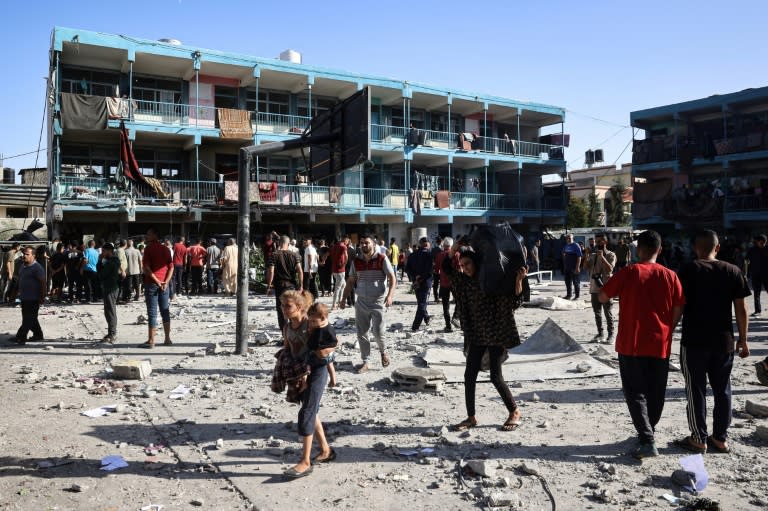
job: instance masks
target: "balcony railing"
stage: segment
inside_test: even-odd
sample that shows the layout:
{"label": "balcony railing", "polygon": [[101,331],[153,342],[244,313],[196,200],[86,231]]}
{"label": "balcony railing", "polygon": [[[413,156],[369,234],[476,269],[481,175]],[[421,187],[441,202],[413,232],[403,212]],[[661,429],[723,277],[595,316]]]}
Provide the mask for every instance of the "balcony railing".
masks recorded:
{"label": "balcony railing", "polygon": [[253,129],[258,132],[263,133],[288,134],[301,134],[308,125],[311,118],[306,116],[253,112],[251,114]]}
{"label": "balcony railing", "polygon": [[[82,200],[94,201],[96,200],[157,199],[156,192],[143,183],[119,182],[114,178],[61,176],[56,179],[54,190],[58,199],[75,201]],[[205,181],[166,179],[160,179],[160,183],[169,201],[183,201],[216,202],[221,197],[222,183],[217,181]]]}

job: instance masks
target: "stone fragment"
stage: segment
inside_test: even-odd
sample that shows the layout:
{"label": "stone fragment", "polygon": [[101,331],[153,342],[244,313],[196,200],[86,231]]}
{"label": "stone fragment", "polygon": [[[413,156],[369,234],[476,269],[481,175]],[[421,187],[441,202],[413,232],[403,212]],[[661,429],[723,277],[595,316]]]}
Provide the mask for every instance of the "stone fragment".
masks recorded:
{"label": "stone fragment", "polygon": [[479,475],[483,477],[488,477],[492,478],[496,476],[496,469],[493,462],[489,460],[467,460],[466,464],[472,471]]}
{"label": "stone fragment", "polygon": [[534,402],[539,402],[541,398],[540,397],[538,394],[534,393],[533,394],[531,400]]}
{"label": "stone fragment", "polygon": [[224,448],[224,440],[221,438],[220,438],[216,440],[216,449],[220,450]]}
{"label": "stone fragment", "polygon": [[204,504],[204,500],[202,499],[194,499],[190,501],[190,503],[191,505],[197,507],[202,507]]}
{"label": "stone fragment", "polygon": [[149,376],[152,371],[150,360],[117,360],[112,365],[113,372],[112,374],[113,378],[120,379],[133,379],[142,380]]}
{"label": "stone fragment", "polygon": [[603,462],[602,462],[598,465],[598,469],[600,472],[607,473],[613,475],[617,474],[616,473],[616,467],[613,465]]}
{"label": "stone fragment", "polygon": [[759,439],[763,440],[764,441],[768,441],[768,426],[758,425],[755,430],[755,436]]}
{"label": "stone fragment", "polygon": [[488,505],[492,507],[511,507],[513,508],[518,506],[520,502],[519,495],[515,493],[493,492],[488,497]]}
{"label": "stone fragment", "polygon": [[529,475],[539,475],[540,473],[539,468],[537,464],[529,461],[530,462],[525,462],[521,464],[520,469],[525,473]]}
{"label": "stone fragment", "polygon": [[583,362],[578,364],[576,368],[578,372],[582,373],[586,373],[590,371],[592,368],[591,364],[587,362]]}
{"label": "stone fragment", "polygon": [[761,403],[755,402],[747,399],[745,406],[745,411],[749,414],[755,417],[764,418],[768,417],[768,405]]}
{"label": "stone fragment", "polygon": [[419,392],[442,392],[446,378],[445,373],[441,370],[433,368],[403,367],[405,368],[399,368],[393,371],[391,376],[395,385],[404,390]]}

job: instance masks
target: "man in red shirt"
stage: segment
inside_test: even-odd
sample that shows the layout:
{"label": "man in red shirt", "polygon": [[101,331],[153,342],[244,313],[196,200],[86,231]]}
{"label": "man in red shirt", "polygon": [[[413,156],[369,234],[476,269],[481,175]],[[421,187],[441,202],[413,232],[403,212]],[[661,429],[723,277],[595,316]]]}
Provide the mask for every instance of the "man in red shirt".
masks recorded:
{"label": "man in red shirt", "polygon": [[170,332],[169,289],[174,270],[173,262],[170,251],[159,240],[157,232],[153,227],[148,229],[146,237],[147,243],[142,260],[144,279],[144,284],[148,321],[148,340],[140,347],[149,348],[154,348],[157,323],[157,315],[158,307],[162,319],[165,338],[164,345],[171,345]]}
{"label": "man in red shirt", "polygon": [[201,244],[199,238],[187,251],[187,256],[189,259],[190,270],[192,283],[190,294],[201,294],[202,290],[202,280],[203,270],[206,261],[207,251]]}
{"label": "man in red shirt", "polygon": [[664,404],[673,331],[680,320],[685,302],[681,282],[674,272],[656,263],[656,259],[661,251],[661,236],[654,231],[648,230],[638,236],[638,263],[624,268],[609,279],[601,289],[598,297],[601,303],[606,303],[618,295],[620,304],[618,334],[616,342],[622,386],[628,408],[639,437],[639,444],[632,452],[633,457],[640,459],[658,455],[654,437],[655,427],[661,416]]}
{"label": "man in red shirt", "polygon": [[185,243],[185,237],[181,236],[173,246],[173,258],[174,272],[173,276],[174,294],[182,295],[183,283],[182,277],[188,249]]}
{"label": "man in red shirt", "polygon": [[345,286],[345,271],[348,259],[348,247],[351,240],[348,235],[333,245],[330,255],[331,259],[334,288],[331,310],[333,311],[336,305],[342,298]]}

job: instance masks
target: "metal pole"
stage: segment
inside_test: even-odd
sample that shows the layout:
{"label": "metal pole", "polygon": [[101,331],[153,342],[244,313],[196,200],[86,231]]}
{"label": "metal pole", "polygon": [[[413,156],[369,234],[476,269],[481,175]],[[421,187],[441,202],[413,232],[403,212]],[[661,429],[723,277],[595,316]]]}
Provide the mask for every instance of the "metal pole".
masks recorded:
{"label": "metal pole", "polygon": [[133,121],[133,104],[132,98],[133,66],[133,61],[130,61],[129,72],[129,120]]}
{"label": "metal pole", "polygon": [[198,203],[200,200],[200,189],[199,184],[200,186],[199,175],[199,145],[195,143],[195,155],[196,159],[195,163],[196,179],[196,195]]}

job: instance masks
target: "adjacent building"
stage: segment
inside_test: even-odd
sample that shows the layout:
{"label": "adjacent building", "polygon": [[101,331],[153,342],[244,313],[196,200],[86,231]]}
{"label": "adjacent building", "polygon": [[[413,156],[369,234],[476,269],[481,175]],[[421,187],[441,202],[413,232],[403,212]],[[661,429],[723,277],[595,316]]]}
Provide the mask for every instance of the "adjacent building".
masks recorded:
{"label": "adjacent building", "polygon": [[731,233],[738,239],[748,238],[753,232],[764,232],[768,226],[768,86],[632,112],[630,125],[644,131],[644,138],[634,140],[632,172],[635,179],[633,221],[636,228],[654,228],[663,232],[686,231],[706,227]]}
{"label": "adjacent building", "polygon": [[619,226],[632,225],[632,196],[633,192],[632,179],[632,164],[626,163],[619,166],[613,165],[594,166],[575,170],[569,172],[566,184],[570,197],[582,199],[588,204],[593,193],[598,219],[598,224],[605,226]]}
{"label": "adjacent building", "polygon": [[45,219],[45,208],[49,190],[48,179],[48,173],[46,168],[35,168],[21,169],[18,173],[21,178],[21,184],[16,183],[16,171],[12,168],[0,166],[0,175],[2,179],[0,186],[0,241],[5,241],[25,231],[33,234],[37,237],[43,239],[47,237],[47,228],[42,222],[35,219]]}
{"label": "adjacent building", "polygon": [[[51,193],[48,211],[54,237],[76,238],[88,233],[102,238],[119,231],[123,236],[142,233],[152,224],[162,233],[204,236],[236,232],[238,160],[239,147],[298,138],[313,117],[367,86],[371,95],[370,130],[371,160],[314,183],[306,180],[306,152],[295,150],[258,158],[249,181],[254,234],[272,231],[329,236],[371,230],[388,238],[411,239],[418,234],[455,234],[466,232],[472,224],[508,220],[524,229],[564,223],[565,195],[563,188],[543,190],[542,175],[564,173],[565,113],[563,108],[301,64],[296,52],[285,52],[280,60],[198,48],[170,40],[157,41],[57,26],[53,31],[50,64],[49,168]],[[131,145],[141,176],[125,171],[127,147]]]}

